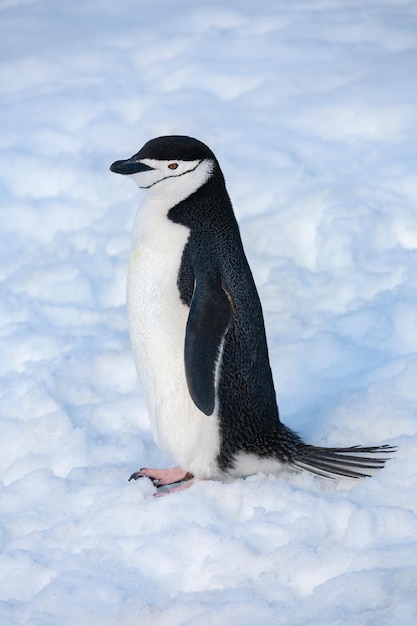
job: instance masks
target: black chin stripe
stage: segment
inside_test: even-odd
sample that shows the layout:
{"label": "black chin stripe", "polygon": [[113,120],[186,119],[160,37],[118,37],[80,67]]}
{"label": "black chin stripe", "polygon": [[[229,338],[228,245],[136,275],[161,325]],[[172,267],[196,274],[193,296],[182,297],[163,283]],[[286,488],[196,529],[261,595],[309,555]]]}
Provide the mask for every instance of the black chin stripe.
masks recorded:
{"label": "black chin stripe", "polygon": [[200,160],[193,169],[187,171],[177,175],[173,174],[172,176],[167,176],[155,182],[148,186],[144,187],[139,186],[139,188],[144,189],[148,189],[154,186],[167,179],[175,177],[180,177],[196,170],[202,162],[202,160]]}

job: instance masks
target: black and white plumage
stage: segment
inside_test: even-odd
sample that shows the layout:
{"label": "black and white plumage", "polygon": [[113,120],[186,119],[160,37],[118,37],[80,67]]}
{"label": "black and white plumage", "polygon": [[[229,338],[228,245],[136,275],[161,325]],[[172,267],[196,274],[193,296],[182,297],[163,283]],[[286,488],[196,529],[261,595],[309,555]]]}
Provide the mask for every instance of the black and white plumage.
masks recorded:
{"label": "black and white plumage", "polygon": [[262,471],[274,472],[284,465],[326,476],[362,477],[383,466],[391,446],[325,448],[308,445],[280,421],[269,359],[261,304],[243,248],[238,227],[219,164],[211,150],[202,142],[186,136],[166,136],[151,140],[132,158],[113,163],[111,171],[132,177],[146,194],[136,216],[133,231],[133,243],[129,267],[127,298],[130,334],[136,365],[142,384],[156,441],[179,465],[173,470],[142,470],[131,477],[150,476],[158,484],[166,484],[193,476],[202,479],[242,476]]}

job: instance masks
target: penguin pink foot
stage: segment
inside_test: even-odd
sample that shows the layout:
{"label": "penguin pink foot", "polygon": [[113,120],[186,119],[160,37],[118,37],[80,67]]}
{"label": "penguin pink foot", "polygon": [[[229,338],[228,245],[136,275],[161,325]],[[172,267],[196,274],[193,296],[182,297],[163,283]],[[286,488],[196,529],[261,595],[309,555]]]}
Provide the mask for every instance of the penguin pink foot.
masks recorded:
{"label": "penguin pink foot", "polygon": [[166,491],[159,491],[153,495],[158,498],[163,497],[169,495],[173,493],[179,492],[189,488],[197,482],[198,482],[204,479],[196,478],[187,479],[187,482],[182,482],[181,484]]}
{"label": "penguin pink foot", "polygon": [[[169,469],[159,469],[143,468],[137,472],[134,473],[130,476],[129,481],[133,479],[136,480],[142,477],[149,477],[153,482],[156,487],[159,487],[185,481],[190,481],[194,476],[190,473],[184,471],[181,467],[177,466]],[[181,488],[175,488],[169,491],[176,491],[181,490]],[[191,486],[192,482],[183,487],[184,488]]]}

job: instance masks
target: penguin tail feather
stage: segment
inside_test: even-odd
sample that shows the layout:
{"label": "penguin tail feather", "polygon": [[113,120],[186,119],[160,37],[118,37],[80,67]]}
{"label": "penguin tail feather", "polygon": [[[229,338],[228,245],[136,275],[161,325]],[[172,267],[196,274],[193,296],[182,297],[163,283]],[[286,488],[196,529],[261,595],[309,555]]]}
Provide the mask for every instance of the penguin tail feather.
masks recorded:
{"label": "penguin tail feather", "polygon": [[357,446],[342,448],[331,448],[314,446],[302,443],[301,446],[300,455],[292,459],[290,465],[296,469],[301,470],[308,471],[317,475],[334,479],[338,476],[343,476],[357,479],[372,476],[373,471],[384,468],[385,462],[392,457],[380,455],[389,455],[395,452],[396,448],[389,445],[375,446]]}

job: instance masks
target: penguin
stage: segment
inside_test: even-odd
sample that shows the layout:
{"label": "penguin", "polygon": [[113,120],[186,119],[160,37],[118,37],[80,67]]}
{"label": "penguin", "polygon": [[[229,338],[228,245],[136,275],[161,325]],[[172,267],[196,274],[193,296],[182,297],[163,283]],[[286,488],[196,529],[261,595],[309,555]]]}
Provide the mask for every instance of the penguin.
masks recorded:
{"label": "penguin", "polygon": [[370,476],[373,470],[381,468],[394,448],[388,445],[327,448],[307,444],[280,420],[269,356],[261,303],[243,247],[239,229],[218,161],[208,146],[189,136],[160,136],[149,141],[131,158],[114,162],[111,171],[131,178],[145,194],[134,221],[127,285],[127,309],[132,351],[145,398],[155,442],[177,465],[169,469],[144,468],[133,473],[129,480],[147,476],[158,487],[180,483],[169,491],[178,490],[204,479],[225,480],[261,472],[274,473],[286,466],[331,478],[342,476],[357,478]]}

